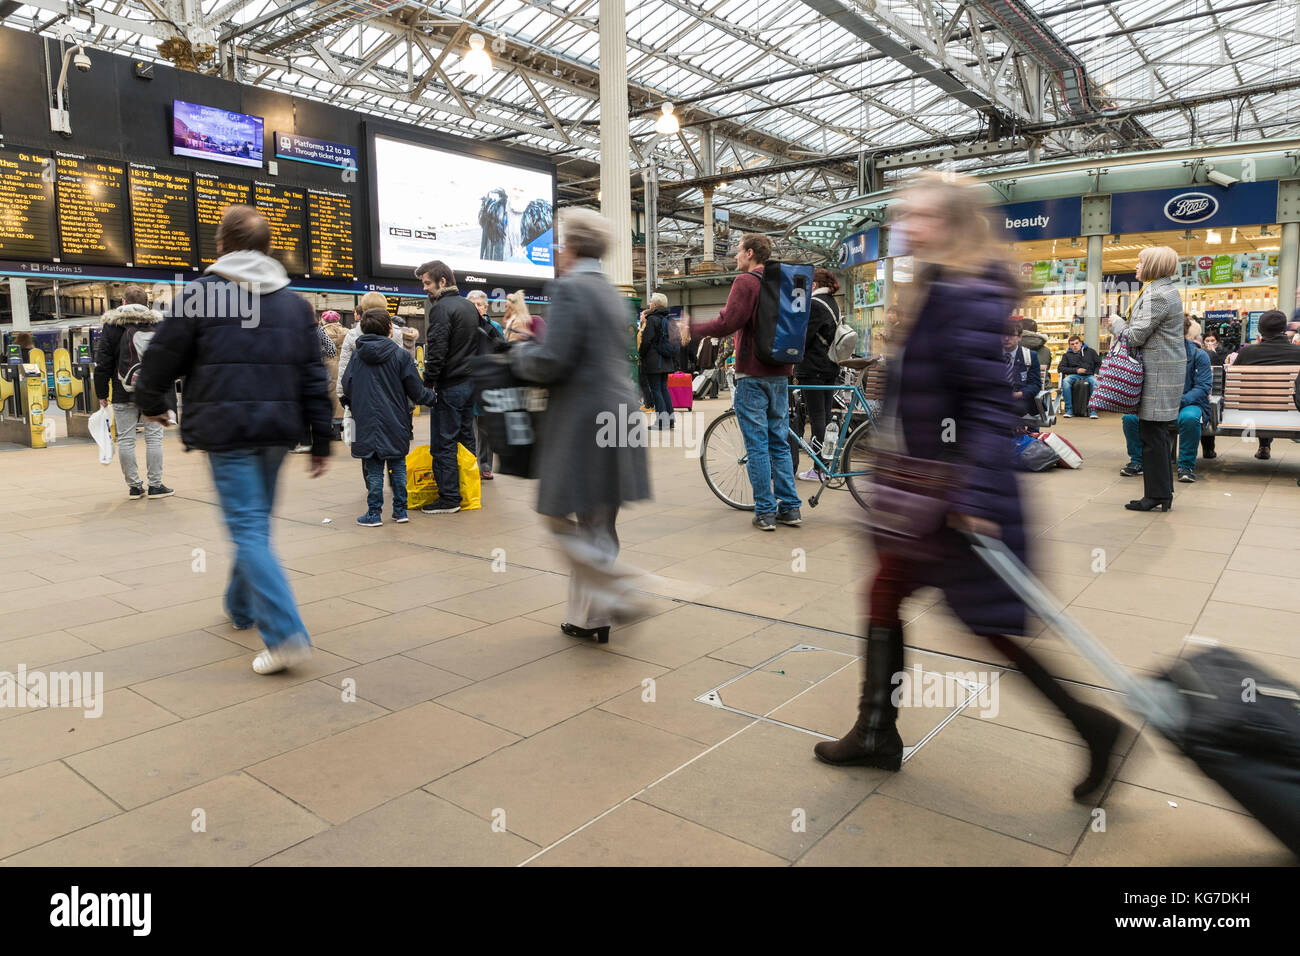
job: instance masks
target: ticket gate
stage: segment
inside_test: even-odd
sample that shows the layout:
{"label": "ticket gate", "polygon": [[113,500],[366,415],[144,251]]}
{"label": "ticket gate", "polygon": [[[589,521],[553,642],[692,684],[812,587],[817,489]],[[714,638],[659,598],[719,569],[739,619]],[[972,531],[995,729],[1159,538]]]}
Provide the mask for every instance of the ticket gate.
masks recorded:
{"label": "ticket gate", "polygon": [[[45,412],[47,401],[47,383],[43,356],[39,361],[7,362],[0,370],[0,441],[20,444],[35,448],[46,448],[45,432]],[[34,357],[40,350],[31,350]]]}
{"label": "ticket gate", "polygon": [[76,343],[75,347],[75,357],[65,348],[56,349],[53,355],[55,401],[59,408],[65,411],[68,437],[91,438],[88,423],[89,418],[99,408],[94,388],[94,365],[88,344]]}

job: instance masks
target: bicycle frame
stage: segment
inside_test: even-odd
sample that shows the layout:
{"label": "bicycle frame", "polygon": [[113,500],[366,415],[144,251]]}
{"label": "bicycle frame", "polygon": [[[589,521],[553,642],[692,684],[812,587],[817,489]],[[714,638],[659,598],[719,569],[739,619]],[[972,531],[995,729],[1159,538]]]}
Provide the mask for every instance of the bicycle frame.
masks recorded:
{"label": "bicycle frame", "polygon": [[861,476],[867,474],[865,470],[851,471],[838,471],[838,464],[848,439],[855,430],[847,426],[851,423],[858,407],[866,414],[868,423],[873,427],[877,424],[858,381],[850,385],[841,384],[821,385],[788,385],[788,392],[805,391],[828,391],[832,392],[851,391],[851,397],[844,411],[845,427],[840,430],[833,453],[828,461],[823,462],[821,455],[813,450],[803,437],[790,429],[791,437],[812,460],[816,468],[823,473],[822,481]]}

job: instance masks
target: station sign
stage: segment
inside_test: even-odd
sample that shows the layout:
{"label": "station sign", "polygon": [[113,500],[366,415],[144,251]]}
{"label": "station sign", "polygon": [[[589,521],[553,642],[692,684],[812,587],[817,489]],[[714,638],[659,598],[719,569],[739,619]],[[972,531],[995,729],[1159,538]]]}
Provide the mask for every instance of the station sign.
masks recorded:
{"label": "station sign", "polygon": [[1204,228],[1270,224],[1277,221],[1278,182],[1274,181],[1260,182],[1240,182],[1226,188],[1215,185],[1193,185],[1185,187],[1111,194],[1111,232],[1117,234],[1163,231],[1182,228]]}
{"label": "station sign", "polygon": [[355,146],[340,144],[305,136],[283,132],[275,132],[275,153],[278,158],[336,168],[356,170],[358,151]]}
{"label": "station sign", "polygon": [[838,268],[846,268],[860,265],[877,260],[879,256],[879,228],[871,228],[851,235],[840,242],[838,261]]}

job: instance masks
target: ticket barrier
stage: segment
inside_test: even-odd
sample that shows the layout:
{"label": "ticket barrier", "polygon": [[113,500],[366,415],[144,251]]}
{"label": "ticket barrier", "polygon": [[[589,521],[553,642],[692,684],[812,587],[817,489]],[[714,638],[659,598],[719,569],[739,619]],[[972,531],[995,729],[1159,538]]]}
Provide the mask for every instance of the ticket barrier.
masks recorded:
{"label": "ticket barrier", "polygon": [[[46,448],[45,436],[47,393],[47,384],[43,355],[38,361],[14,362],[6,361],[0,373],[0,442],[12,442],[34,448]],[[32,350],[31,358],[36,358],[39,350]]]}
{"label": "ticket barrier", "polygon": [[65,411],[68,437],[92,438],[87,424],[90,416],[99,409],[94,387],[94,366],[89,344],[74,344],[76,358],[65,348],[56,349],[53,354],[55,401],[59,408]]}

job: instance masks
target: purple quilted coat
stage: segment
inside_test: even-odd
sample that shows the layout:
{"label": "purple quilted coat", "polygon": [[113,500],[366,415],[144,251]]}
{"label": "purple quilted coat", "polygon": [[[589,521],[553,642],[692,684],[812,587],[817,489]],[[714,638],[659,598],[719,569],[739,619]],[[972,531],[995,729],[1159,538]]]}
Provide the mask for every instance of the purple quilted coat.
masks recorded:
{"label": "purple quilted coat", "polygon": [[[900,359],[892,363],[887,408],[895,414],[908,455],[957,462],[961,473],[952,510],[991,520],[1000,526],[1003,539],[1022,560],[1026,559],[1026,533],[1016,475],[1011,466],[1014,429],[1020,424],[1007,383],[1002,333],[1020,295],[1013,278],[998,267],[978,277],[942,273],[931,284],[929,294],[905,342]],[[941,589],[954,613],[976,634],[1024,634],[1025,607],[953,531],[944,529],[944,560],[916,564],[919,583]]]}

